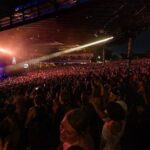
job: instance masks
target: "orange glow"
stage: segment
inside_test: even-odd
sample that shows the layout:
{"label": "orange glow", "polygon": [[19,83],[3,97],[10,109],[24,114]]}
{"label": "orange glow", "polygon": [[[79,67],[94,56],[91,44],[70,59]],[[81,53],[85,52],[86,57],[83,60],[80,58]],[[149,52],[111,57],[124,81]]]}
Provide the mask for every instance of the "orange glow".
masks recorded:
{"label": "orange glow", "polygon": [[2,48],[0,48],[0,53],[8,54],[9,55],[13,55],[13,53],[12,52]]}

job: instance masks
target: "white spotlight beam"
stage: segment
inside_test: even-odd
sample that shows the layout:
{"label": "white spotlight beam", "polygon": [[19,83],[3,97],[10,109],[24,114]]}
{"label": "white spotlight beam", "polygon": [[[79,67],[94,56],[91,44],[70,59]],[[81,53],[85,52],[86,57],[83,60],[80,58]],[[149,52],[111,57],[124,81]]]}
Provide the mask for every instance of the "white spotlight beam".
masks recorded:
{"label": "white spotlight beam", "polygon": [[17,65],[13,65],[12,67],[12,65],[7,67],[7,69],[17,69],[23,66],[23,64],[35,64],[41,61],[42,61],[54,58],[64,54],[70,53],[76,51],[80,51],[85,48],[93,46],[99,44],[104,43],[113,39],[114,38],[113,36],[111,37],[100,40],[90,43],[80,46],[73,48],[67,49],[63,51],[54,53],[49,55],[44,56],[36,59],[32,59],[18,64]]}

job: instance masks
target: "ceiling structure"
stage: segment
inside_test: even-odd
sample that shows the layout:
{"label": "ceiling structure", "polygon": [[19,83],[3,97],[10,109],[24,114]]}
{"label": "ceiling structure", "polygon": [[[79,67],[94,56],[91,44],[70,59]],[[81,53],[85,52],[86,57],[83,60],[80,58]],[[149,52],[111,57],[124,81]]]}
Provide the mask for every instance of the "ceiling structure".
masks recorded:
{"label": "ceiling structure", "polygon": [[0,3],[0,32],[0,44],[4,46],[13,47],[17,49],[23,49],[23,51],[31,51],[36,53],[39,49],[43,51],[46,51],[51,48],[54,52],[58,47],[61,48],[69,46],[78,45],[82,44],[99,39],[106,36],[114,35],[116,40],[113,42],[120,42],[125,40],[131,36],[135,36],[145,29],[150,26],[150,2],[147,0],[81,0],[15,0],[11,1],[7,0],[2,0]]}

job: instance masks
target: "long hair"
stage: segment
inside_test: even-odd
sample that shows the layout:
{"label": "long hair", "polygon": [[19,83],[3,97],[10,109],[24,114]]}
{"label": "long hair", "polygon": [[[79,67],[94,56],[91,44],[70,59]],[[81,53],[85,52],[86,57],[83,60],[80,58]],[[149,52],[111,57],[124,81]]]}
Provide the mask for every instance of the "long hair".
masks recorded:
{"label": "long hair", "polygon": [[87,132],[89,125],[89,120],[88,116],[85,111],[86,110],[79,108],[81,109],[74,109],[70,111],[66,114],[67,118],[68,121],[71,126],[76,130],[78,134],[81,134]]}

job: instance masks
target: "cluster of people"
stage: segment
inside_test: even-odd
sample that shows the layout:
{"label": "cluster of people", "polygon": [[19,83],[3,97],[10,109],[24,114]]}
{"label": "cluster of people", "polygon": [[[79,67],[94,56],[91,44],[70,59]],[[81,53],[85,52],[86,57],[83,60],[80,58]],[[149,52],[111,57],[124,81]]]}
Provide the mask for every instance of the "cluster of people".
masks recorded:
{"label": "cluster of people", "polygon": [[109,62],[105,64],[95,64],[60,66],[42,70],[43,69],[28,72],[24,75],[20,76],[8,78],[0,82],[0,150],[73,150],[118,150],[143,149],[148,142],[150,120],[149,116],[150,110],[150,59],[143,59],[141,60],[134,60],[129,68],[126,61]]}

